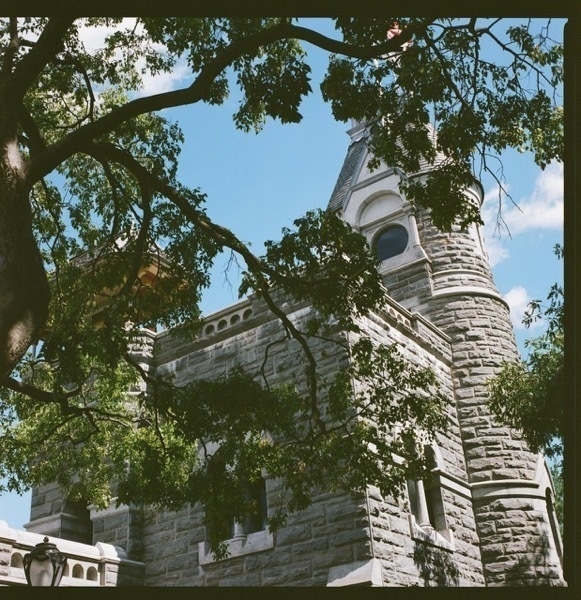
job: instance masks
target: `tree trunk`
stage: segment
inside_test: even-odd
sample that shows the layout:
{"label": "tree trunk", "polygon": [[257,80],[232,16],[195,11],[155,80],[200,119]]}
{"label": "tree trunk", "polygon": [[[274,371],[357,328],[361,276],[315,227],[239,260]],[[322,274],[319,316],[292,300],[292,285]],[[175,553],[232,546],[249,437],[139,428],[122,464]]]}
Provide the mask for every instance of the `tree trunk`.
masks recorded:
{"label": "tree trunk", "polygon": [[39,250],[32,231],[32,220],[28,189],[24,184],[25,165],[14,135],[0,141],[0,381],[10,374],[32,343],[36,342],[40,330],[45,323],[48,315],[48,306],[50,297],[48,283]]}

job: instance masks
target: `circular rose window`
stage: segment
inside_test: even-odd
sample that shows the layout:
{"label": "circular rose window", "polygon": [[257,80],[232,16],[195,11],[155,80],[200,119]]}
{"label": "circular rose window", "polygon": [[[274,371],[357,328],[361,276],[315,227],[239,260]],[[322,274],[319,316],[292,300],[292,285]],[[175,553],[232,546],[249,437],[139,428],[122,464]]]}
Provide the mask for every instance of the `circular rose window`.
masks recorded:
{"label": "circular rose window", "polygon": [[380,262],[390,258],[403,253],[407,246],[409,237],[406,228],[401,225],[392,225],[381,232],[376,238],[374,244],[377,257]]}

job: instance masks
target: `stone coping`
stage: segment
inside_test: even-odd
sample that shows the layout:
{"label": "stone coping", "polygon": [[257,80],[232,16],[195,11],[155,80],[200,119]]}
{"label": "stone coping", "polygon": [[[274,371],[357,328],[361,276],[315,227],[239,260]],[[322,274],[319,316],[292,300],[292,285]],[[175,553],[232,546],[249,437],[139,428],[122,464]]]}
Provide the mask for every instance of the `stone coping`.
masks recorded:
{"label": "stone coping", "polygon": [[[129,560],[125,551],[121,548],[113,545],[100,542],[94,545],[85,544],[61,538],[49,537],[49,541],[53,542],[64,555],[68,556],[67,572],[63,578],[61,586],[103,586],[103,572],[109,568],[117,569],[121,565],[128,567],[133,570],[140,570],[144,568],[143,563]],[[22,561],[24,555],[28,553],[38,544],[44,540],[45,534],[37,533],[10,528],[5,521],[0,520],[0,546],[7,555],[7,573],[0,575],[0,585],[26,585]]]}

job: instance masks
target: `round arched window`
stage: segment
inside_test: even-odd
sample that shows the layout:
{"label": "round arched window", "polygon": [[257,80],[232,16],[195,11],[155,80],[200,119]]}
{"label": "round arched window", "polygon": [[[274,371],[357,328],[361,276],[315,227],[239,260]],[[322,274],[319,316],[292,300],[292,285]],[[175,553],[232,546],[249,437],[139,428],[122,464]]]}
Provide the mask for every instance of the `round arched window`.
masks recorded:
{"label": "round arched window", "polygon": [[403,253],[407,246],[409,237],[406,228],[401,225],[392,225],[381,232],[377,237],[375,241],[375,251],[380,262],[390,258]]}

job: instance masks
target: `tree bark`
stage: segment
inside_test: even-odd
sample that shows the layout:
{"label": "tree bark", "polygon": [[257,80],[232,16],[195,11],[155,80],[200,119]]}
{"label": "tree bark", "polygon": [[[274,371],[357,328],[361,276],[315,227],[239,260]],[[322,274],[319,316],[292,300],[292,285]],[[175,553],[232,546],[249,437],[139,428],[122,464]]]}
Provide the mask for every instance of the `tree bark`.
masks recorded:
{"label": "tree bark", "polygon": [[7,377],[25,354],[30,345],[37,340],[40,331],[47,319],[50,296],[47,277],[43,265],[41,255],[33,234],[31,209],[29,199],[29,188],[24,184],[25,164],[17,144],[15,136],[6,136],[0,143],[0,382]]}

